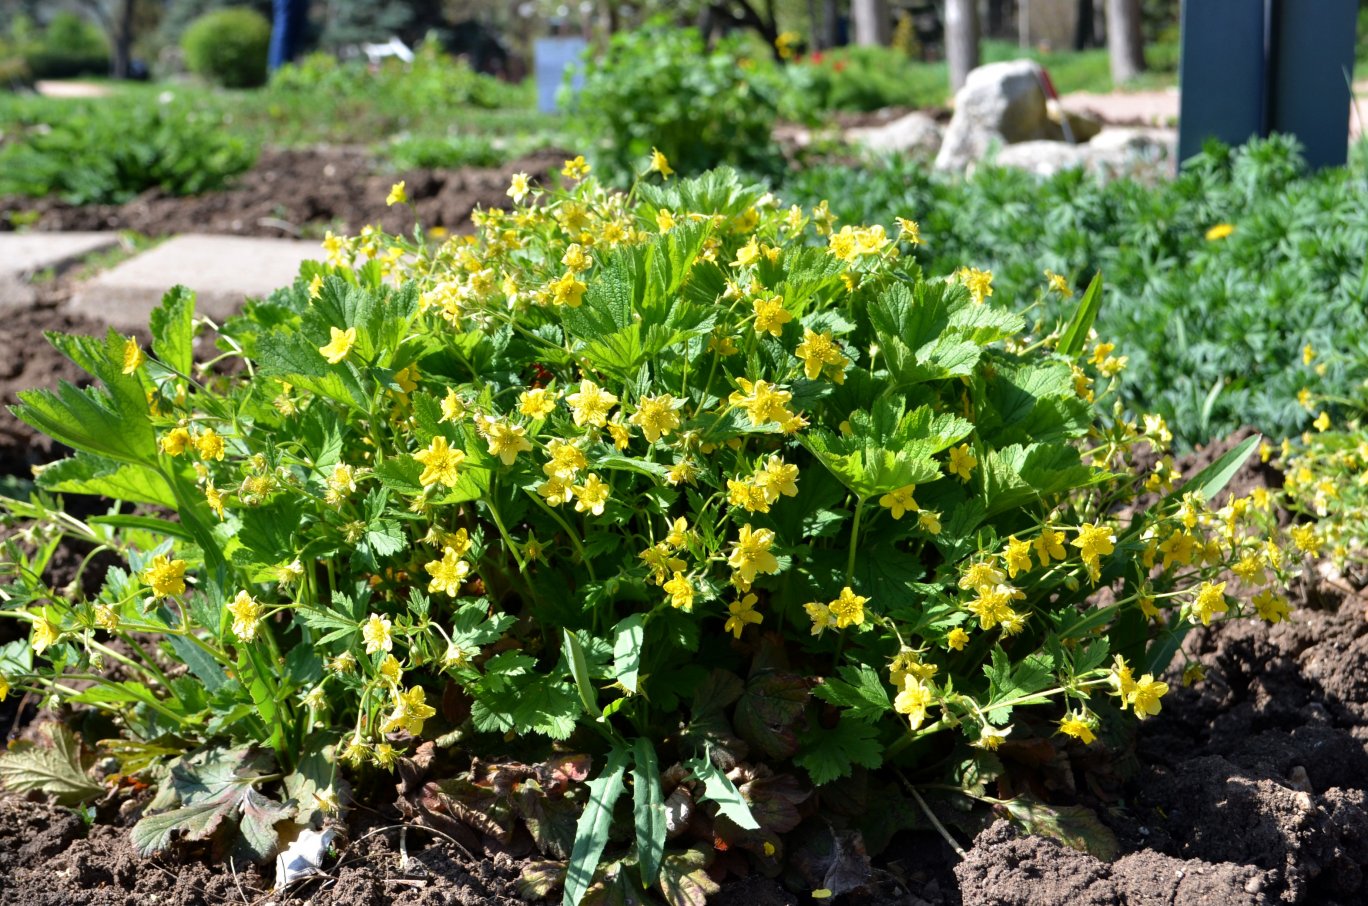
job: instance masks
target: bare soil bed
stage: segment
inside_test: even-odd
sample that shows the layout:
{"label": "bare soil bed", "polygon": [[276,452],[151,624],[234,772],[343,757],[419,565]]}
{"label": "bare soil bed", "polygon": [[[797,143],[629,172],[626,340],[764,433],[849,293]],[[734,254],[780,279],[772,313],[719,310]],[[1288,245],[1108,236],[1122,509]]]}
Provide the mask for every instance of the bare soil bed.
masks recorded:
{"label": "bare soil bed", "polygon": [[[1120,857],[1106,862],[1043,837],[1024,836],[986,808],[955,816],[937,807],[967,853],[962,860],[931,830],[903,831],[876,858],[868,887],[839,899],[845,904],[927,906],[1150,906],[1154,904],[1310,904],[1346,906],[1368,900],[1368,597],[1344,579],[1319,572],[1289,591],[1295,607],[1292,620],[1274,627],[1246,620],[1193,631],[1184,650],[1206,669],[1206,681],[1186,689],[1174,669],[1162,714],[1139,725],[1133,746],[1118,750],[1076,747],[1042,757],[1042,745],[1008,742],[999,754],[1041,780],[1032,790],[1058,805],[1087,805],[1118,836]],[[528,853],[475,835],[480,844],[463,848],[421,827],[405,830],[392,787],[363,798],[327,874],[273,895],[273,869],[230,865],[193,850],[154,860],[137,859],[127,843],[127,826],[137,817],[137,799],[103,805],[91,824],[66,809],[12,797],[0,798],[0,906],[256,904],[362,906],[366,904],[523,904],[516,884]],[[0,332],[0,397],[11,404],[16,390],[77,377],[75,371],[35,338],[40,330],[85,328],[50,306],[7,318]],[[812,885],[751,874],[743,856],[721,853],[715,864],[723,889],[710,902],[733,906],[809,903]],[[20,476],[57,454],[6,413],[0,420],[0,471]],[[1253,462],[1234,480],[1239,491],[1278,483],[1277,472]],[[23,727],[34,710],[13,699],[0,706],[0,723],[8,733]],[[1220,455],[1228,445],[1217,445],[1183,462],[1186,471]],[[872,795],[860,808],[893,808]]]}
{"label": "bare soil bed", "polygon": [[[382,170],[367,152],[344,149],[266,150],[253,168],[226,190],[189,197],[173,197],[153,189],[122,205],[71,205],[56,199],[0,198],[0,209],[37,217],[32,228],[45,231],[128,230],[155,236],[188,233],[216,233],[275,237],[320,234],[324,228],[353,234],[366,224],[380,224],[389,232],[407,232],[413,227],[413,212],[403,207],[388,208],[385,202],[391,184],[398,179],[405,179],[410,196],[416,199],[419,218],[426,228],[441,227],[456,232],[469,228],[470,214],[476,208],[508,205],[506,193],[512,173],[523,172],[538,178],[562,164],[564,152],[547,150],[497,168],[423,169],[396,174]],[[0,230],[12,228],[7,220],[0,219]]]}

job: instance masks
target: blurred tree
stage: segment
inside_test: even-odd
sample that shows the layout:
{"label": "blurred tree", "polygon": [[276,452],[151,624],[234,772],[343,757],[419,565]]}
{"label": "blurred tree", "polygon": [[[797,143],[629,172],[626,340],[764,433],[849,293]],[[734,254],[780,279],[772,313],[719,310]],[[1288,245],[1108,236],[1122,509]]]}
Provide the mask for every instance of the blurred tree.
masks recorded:
{"label": "blurred tree", "polygon": [[963,86],[970,71],[977,67],[980,61],[979,30],[976,3],[972,0],[946,0],[945,17],[945,36],[946,54],[952,91],[957,91]]}
{"label": "blurred tree", "polygon": [[1112,79],[1114,84],[1119,85],[1134,78],[1145,70],[1141,29],[1141,12],[1139,0],[1107,0],[1107,16],[1106,27]]}
{"label": "blurred tree", "polygon": [[324,45],[335,48],[369,42],[383,42],[397,36],[410,46],[416,46],[430,31],[445,32],[450,24],[445,17],[441,0],[348,0],[327,4],[327,13],[321,40]]}
{"label": "blurred tree", "polygon": [[891,42],[891,16],[886,0],[852,0],[852,14],[856,44],[886,46]]}

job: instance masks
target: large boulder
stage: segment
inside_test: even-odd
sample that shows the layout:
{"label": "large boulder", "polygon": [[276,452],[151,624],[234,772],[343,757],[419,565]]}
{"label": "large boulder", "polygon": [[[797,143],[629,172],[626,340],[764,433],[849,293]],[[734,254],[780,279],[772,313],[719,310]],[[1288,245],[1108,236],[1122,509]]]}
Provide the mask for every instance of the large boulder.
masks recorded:
{"label": "large boulder", "polygon": [[861,145],[873,151],[904,154],[920,154],[929,157],[937,154],[942,142],[942,130],[933,117],[921,112],[912,112],[882,125],[848,129],[844,137],[847,142]]}
{"label": "large boulder", "polygon": [[1041,68],[1035,61],[1018,60],[984,65],[970,72],[965,84],[956,95],[954,113],[934,165],[939,170],[962,172],[994,143],[1007,144],[1052,138],[1059,128],[1048,116],[1047,99],[1042,87]]}

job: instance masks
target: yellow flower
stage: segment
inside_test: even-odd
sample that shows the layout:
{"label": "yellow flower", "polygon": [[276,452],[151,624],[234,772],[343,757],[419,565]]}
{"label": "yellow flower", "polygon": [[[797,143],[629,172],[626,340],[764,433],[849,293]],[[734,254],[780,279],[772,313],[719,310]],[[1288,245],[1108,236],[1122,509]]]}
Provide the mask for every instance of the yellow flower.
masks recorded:
{"label": "yellow flower", "polygon": [[432,577],[428,585],[428,591],[432,593],[442,592],[452,597],[459,597],[462,584],[471,571],[470,566],[455,549],[446,546],[441,560],[434,560],[425,564],[425,570]]}
{"label": "yellow flower", "polygon": [[724,631],[732,632],[736,639],[740,639],[746,624],[760,624],[763,618],[761,614],[755,611],[754,606],[759,598],[754,594],[747,594],[739,600],[731,603],[728,607],[729,616],[724,626]]}
{"label": "yellow flower", "polygon": [[258,601],[245,590],[240,590],[227,608],[233,618],[232,631],[241,641],[248,642],[253,641],[258,626],[265,609]]}
{"label": "yellow flower", "polygon": [[977,589],[979,596],[966,604],[966,609],[978,617],[980,628],[986,630],[991,629],[999,623],[1005,623],[1011,621],[1016,617],[1016,613],[1010,605],[1015,590],[1005,584],[995,586],[982,586]]}
{"label": "yellow flower", "polygon": [[1290,613],[1289,603],[1286,597],[1276,594],[1270,589],[1265,589],[1253,597],[1252,601],[1260,617],[1270,623],[1275,624],[1289,617]]}
{"label": "yellow flower", "polygon": [[387,654],[381,662],[378,668],[378,672],[381,678],[387,683],[392,686],[397,686],[402,676],[402,668],[398,660],[391,654]]}
{"label": "yellow flower", "polygon": [[187,428],[179,426],[172,429],[160,439],[161,450],[169,455],[178,456],[184,453],[193,443],[193,439]]}
{"label": "yellow flower", "polygon": [[778,455],[770,455],[762,469],[756,471],[753,480],[755,485],[761,490],[768,501],[773,502],[780,496],[796,497],[798,493],[796,482],[799,476],[798,465],[785,463]]}
{"label": "yellow flower", "polygon": [[0,674],[0,702],[3,702],[7,698],[11,688],[9,681],[3,674]]}
{"label": "yellow flower", "polygon": [[513,175],[510,182],[510,186],[506,193],[516,204],[522,204],[530,191],[529,179],[528,174],[520,172]]}
{"label": "yellow flower", "polygon": [[1217,241],[1228,237],[1235,232],[1235,226],[1229,223],[1222,222],[1215,225],[1208,229],[1205,234],[1206,241]]}
{"label": "yellow flower", "polygon": [[1327,431],[1331,425],[1331,421],[1327,412],[1321,411],[1313,423],[1314,427],[1321,432]]}
{"label": "yellow flower", "polygon": [[537,493],[546,500],[549,505],[556,506],[569,502],[574,498],[573,487],[573,478],[569,477],[553,476],[537,486]]}
{"label": "yellow flower", "polygon": [[639,554],[639,559],[645,562],[652,572],[652,581],[663,587],[672,575],[676,575],[686,567],[685,562],[673,556],[670,546],[665,543],[657,543]]}
{"label": "yellow flower", "polygon": [[583,485],[574,486],[572,490],[575,500],[575,508],[577,512],[589,512],[596,516],[602,515],[609,496],[610,486],[601,480],[597,474],[590,472]]}
{"label": "yellow flower", "polygon": [[186,588],[185,579],[186,561],[178,559],[170,560],[165,554],[155,556],[141,574],[142,582],[151,587],[155,597],[167,597],[184,595]]}
{"label": "yellow flower", "polygon": [[1314,348],[1310,343],[1304,345],[1302,352],[1302,360],[1305,365],[1310,365],[1316,355]]}
{"label": "yellow flower", "polygon": [[526,429],[520,425],[515,425],[501,419],[490,424],[486,432],[489,454],[498,457],[504,466],[512,466],[518,453],[532,450],[532,444],[525,438]]}
{"label": "yellow flower", "polygon": [[125,342],[123,353],[123,364],[122,373],[126,375],[133,374],[147,360],[135,338],[129,337]]}
{"label": "yellow flower", "polygon": [[1065,537],[1063,532],[1046,527],[1034,541],[1034,548],[1041,567],[1048,567],[1052,559],[1062,560],[1066,559],[1066,551],[1062,543]]}
{"label": "yellow flower", "polygon": [[1082,558],[1086,563],[1095,565],[1100,557],[1112,554],[1114,550],[1115,534],[1110,527],[1089,523],[1085,523],[1079,526],[1078,537],[1070,544],[1080,550]]}
{"label": "yellow flower", "polygon": [[905,513],[918,512],[920,508],[912,496],[916,488],[914,484],[909,484],[881,496],[879,500],[879,505],[884,508],[889,509],[894,520],[900,520]]}
{"label": "yellow flower", "polygon": [[336,365],[343,361],[354,346],[356,339],[356,329],[352,326],[343,331],[335,327],[330,327],[331,338],[329,343],[319,348],[320,353],[325,357],[329,364]]}
{"label": "yellow flower", "polygon": [[942,532],[941,515],[939,511],[925,510],[921,510],[918,515],[918,524],[920,528],[932,535],[938,535]]}
{"label": "yellow flower", "polygon": [[830,376],[839,384],[845,368],[849,363],[849,359],[841,353],[840,349],[833,339],[830,331],[823,331],[820,335],[805,326],[803,339],[797,346],[794,354],[803,362],[805,376],[810,380],[816,380],[826,368],[831,367],[835,373]]}
{"label": "yellow flower", "polygon": [[356,491],[355,472],[351,466],[340,462],[333,469],[326,482],[328,488],[326,499],[330,505],[335,506],[341,503],[352,493]]}
{"label": "yellow flower", "polygon": [[661,173],[662,177],[668,179],[674,172],[664,154],[660,152],[657,148],[653,147],[651,153],[649,171]]}
{"label": "yellow flower", "polygon": [[687,484],[693,484],[698,474],[698,468],[689,458],[679,460],[670,467],[666,477],[667,482],[672,486],[676,486],[682,483]]}
{"label": "yellow flower", "polygon": [[1161,708],[1160,699],[1168,690],[1167,684],[1153,679],[1152,674],[1144,674],[1136,683],[1130,696],[1129,701],[1137,718],[1143,720],[1160,712]]}
{"label": "yellow flower", "polygon": [[1013,536],[1008,538],[1007,547],[1004,556],[1009,578],[1015,578],[1020,572],[1029,572],[1032,567],[1031,556],[1031,544]]}
{"label": "yellow flower", "polygon": [[208,460],[221,461],[225,454],[225,447],[223,439],[212,429],[207,429],[195,439],[194,443],[197,451],[203,459]]}
{"label": "yellow flower", "polygon": [[966,482],[970,480],[972,472],[978,464],[978,460],[973,454],[970,445],[966,443],[949,450],[948,472]]}
{"label": "yellow flower", "polygon": [[466,459],[466,453],[458,448],[452,448],[444,436],[434,435],[428,448],[412,454],[413,458],[424,465],[424,469],[420,476],[420,483],[426,487],[440,483],[447,487],[454,487],[459,479],[459,467]]}
{"label": "yellow flower", "polygon": [[413,362],[396,372],[394,376],[394,380],[404,394],[411,393],[417,389],[420,375],[416,362]]}
{"label": "yellow flower", "polygon": [[732,267],[737,268],[747,267],[756,263],[760,258],[761,254],[757,238],[753,235],[748,242],[738,250],[736,258],[731,264]]}
{"label": "yellow flower", "polygon": [[416,737],[421,735],[424,722],[436,714],[436,710],[425,703],[425,690],[421,687],[414,687],[405,692],[395,690],[394,697],[395,710],[381,727],[381,732],[388,733],[401,729]]}
{"label": "yellow flower", "polygon": [[1087,746],[1095,741],[1096,737],[1092,727],[1082,716],[1070,713],[1058,722],[1059,732],[1063,734],[1077,739]]}
{"label": "yellow flower", "polygon": [[753,301],[754,323],[754,330],[756,334],[768,333],[775,337],[780,337],[784,325],[792,320],[792,315],[784,308],[782,296],[776,295],[768,298],[758,297]]}
{"label": "yellow flower", "polygon": [[588,464],[584,455],[572,442],[559,438],[554,438],[548,443],[547,448],[550,458],[542,467],[543,473],[549,477],[571,479]]}
{"label": "yellow flower", "polygon": [[657,211],[656,221],[659,232],[663,234],[669,232],[676,224],[674,217],[668,209],[663,208]]}
{"label": "yellow flower", "polygon": [[392,651],[393,643],[391,630],[393,625],[388,617],[371,613],[362,628],[362,634],[365,642],[367,654],[374,654],[383,651],[388,652]]}
{"label": "yellow flower", "polygon": [[737,378],[737,384],[741,389],[731,394],[728,401],[731,406],[745,409],[752,426],[758,426],[773,422],[782,421],[790,416],[786,406],[792,399],[792,393],[764,380],[758,380],[753,383],[746,378]]}
{"label": "yellow flower", "polygon": [[42,654],[46,649],[59,641],[61,633],[59,628],[45,617],[33,621],[32,636],[30,642],[33,651],[38,654]]}
{"label": "yellow flower", "polygon": [[552,294],[552,303],[557,306],[567,306],[571,308],[578,308],[582,303],[583,296],[587,289],[587,284],[577,279],[573,271],[568,270],[561,277],[550,283],[548,287]]}
{"label": "yellow flower", "polygon": [[749,512],[768,513],[772,501],[763,489],[749,480],[729,479],[727,481],[729,505],[743,508]]}
{"label": "yellow flower", "polygon": [[1123,699],[1123,703],[1128,700],[1135,690],[1136,686],[1131,669],[1125,662],[1121,655],[1116,655],[1108,680],[1113,687],[1117,695]]}
{"label": "yellow flower", "polygon": [[974,302],[982,303],[993,294],[992,282],[993,276],[992,271],[985,271],[975,268],[965,267],[956,272],[956,277],[969,291]]}
{"label": "yellow flower", "polygon": [[835,628],[836,623],[828,604],[817,602],[812,602],[802,605],[812,623],[811,632],[812,636],[821,636],[824,631],[831,628]]}
{"label": "yellow flower", "polygon": [[828,606],[837,628],[845,628],[862,624],[864,620],[864,605],[869,601],[867,597],[856,595],[850,587],[846,586],[842,590],[838,598],[830,602]]}
{"label": "yellow flower", "polygon": [[585,160],[584,155],[578,155],[574,158],[565,162],[561,172],[564,177],[577,180],[581,179],[588,175],[592,168]]}
{"label": "yellow flower", "polygon": [[669,394],[656,395],[639,399],[637,410],[627,421],[640,427],[648,442],[655,443],[663,436],[667,436],[681,425],[678,409],[685,403]]}
{"label": "yellow flower", "polygon": [[593,262],[591,257],[580,243],[571,243],[566,249],[561,261],[572,272],[581,272],[591,267]]}
{"label": "yellow flower", "polygon": [[958,582],[958,586],[963,589],[981,590],[1003,584],[1007,578],[1006,574],[999,568],[995,556],[975,562],[968,567]]}
{"label": "yellow flower", "polygon": [[554,411],[556,403],[556,397],[551,391],[545,388],[535,388],[530,390],[521,392],[519,396],[519,410],[521,414],[529,418],[543,418],[549,415]]}
{"label": "yellow flower", "polygon": [[914,246],[920,245],[923,243],[918,222],[900,217],[894,218],[899,228],[899,241],[905,241]]}
{"label": "yellow flower", "polygon": [[898,693],[894,702],[894,708],[898,713],[906,715],[913,731],[919,729],[926,719],[928,706],[932,703],[933,697],[931,688],[910,674],[903,679],[903,687]]}
{"label": "yellow flower", "polygon": [[779,564],[771,549],[775,536],[774,531],[767,529],[753,529],[750,524],[746,524],[740,529],[737,541],[733,543],[732,549],[728,557],[728,563],[746,584],[753,582],[757,573],[773,574],[778,572]]}
{"label": "yellow flower", "polygon": [[1201,621],[1205,625],[1209,625],[1213,615],[1226,612],[1228,608],[1224,594],[1226,582],[1214,583],[1209,581],[1201,584],[1193,604],[1193,612]]}
{"label": "yellow flower", "polygon": [[608,412],[618,403],[618,397],[602,389],[590,380],[585,379],[581,382],[579,392],[566,396],[566,401],[570,405],[574,423],[578,426],[602,427],[606,424]]}
{"label": "yellow flower", "polygon": [[1298,404],[1309,411],[1312,409],[1312,395],[1309,388],[1303,387],[1298,391],[1297,398]]}
{"label": "yellow flower", "polygon": [[1289,533],[1297,549],[1303,553],[1318,556],[1324,543],[1317,536],[1314,523],[1306,523],[1291,528]]}
{"label": "yellow flower", "polygon": [[975,747],[989,751],[996,751],[1011,732],[1011,727],[999,729],[984,724],[980,728],[979,738],[971,744]]}
{"label": "yellow flower", "polygon": [[963,650],[970,640],[968,633],[962,627],[954,627],[948,634],[946,638],[946,645],[951,649],[957,651]]}
{"label": "yellow flower", "polygon": [[691,582],[679,571],[675,571],[671,579],[663,584],[663,589],[669,596],[670,602],[673,607],[687,611],[691,611],[695,595],[695,590]]}
{"label": "yellow flower", "polygon": [[1072,297],[1073,291],[1064,277],[1046,268],[1044,275],[1047,279],[1049,288],[1066,298]]}

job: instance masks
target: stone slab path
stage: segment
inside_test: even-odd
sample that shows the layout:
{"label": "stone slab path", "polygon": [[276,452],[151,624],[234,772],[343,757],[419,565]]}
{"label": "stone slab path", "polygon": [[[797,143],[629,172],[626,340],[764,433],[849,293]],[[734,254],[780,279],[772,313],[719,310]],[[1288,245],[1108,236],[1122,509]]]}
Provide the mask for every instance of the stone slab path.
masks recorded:
{"label": "stone slab path", "polygon": [[116,233],[0,233],[0,311],[31,304],[37,296],[29,282],[34,275],[48,269],[61,270],[82,260],[90,255],[116,246],[120,240]]}
{"label": "stone slab path", "polygon": [[292,283],[302,262],[323,257],[319,242],[194,234],[175,237],[102,273],[77,288],[68,305],[73,312],[102,321],[120,330],[146,326],[150,312],[169,288],[182,284],[197,293],[197,311],[219,321],[238,311],[246,297],[263,297]]}

